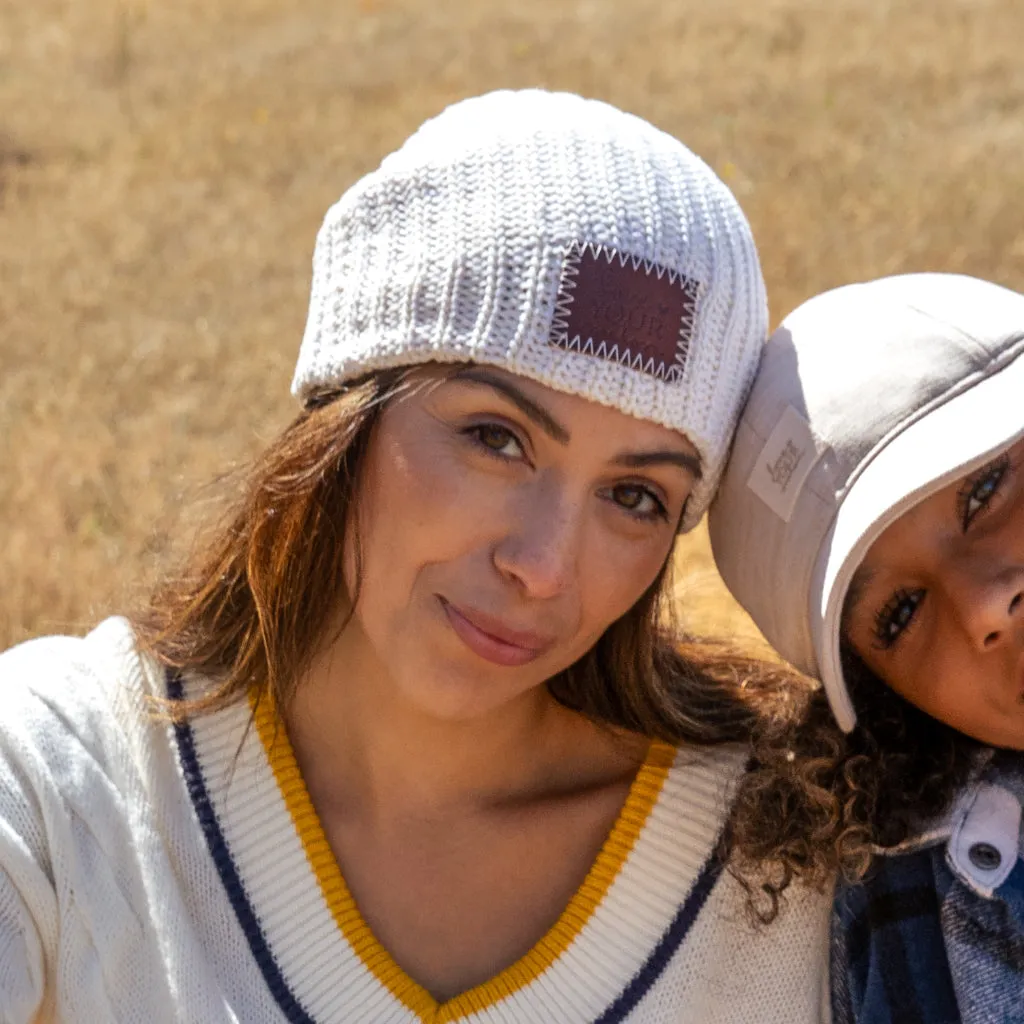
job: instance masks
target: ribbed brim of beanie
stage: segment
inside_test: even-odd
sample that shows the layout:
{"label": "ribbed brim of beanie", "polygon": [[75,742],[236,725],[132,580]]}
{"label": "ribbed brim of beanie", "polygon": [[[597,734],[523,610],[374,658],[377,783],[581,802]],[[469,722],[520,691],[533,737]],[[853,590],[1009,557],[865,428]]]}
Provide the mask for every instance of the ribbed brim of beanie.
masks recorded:
{"label": "ribbed brim of beanie", "polygon": [[577,95],[530,90],[498,92],[457,103],[424,125],[329,209],[316,241],[310,311],[291,390],[300,398],[379,368],[432,362],[477,362],[495,366],[682,432],[701,454],[703,475],[688,504],[682,529],[695,525],[713,497],[743,400],[751,384],[768,327],[765,291],[751,230],[734,197],[708,166],[677,140],[637,117]]}

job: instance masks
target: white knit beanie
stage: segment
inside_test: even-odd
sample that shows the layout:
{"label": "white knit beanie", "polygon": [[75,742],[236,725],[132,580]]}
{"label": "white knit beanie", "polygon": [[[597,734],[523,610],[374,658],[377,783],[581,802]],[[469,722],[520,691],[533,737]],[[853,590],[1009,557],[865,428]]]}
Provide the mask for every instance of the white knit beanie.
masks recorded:
{"label": "white knit beanie", "polygon": [[682,432],[701,455],[703,475],[688,504],[682,527],[690,529],[704,513],[719,480],[737,417],[755,372],[768,327],[765,291],[751,230],[734,197],[709,168],[676,139],[606,104],[567,94],[532,91],[497,92],[455,104],[424,125],[329,209],[316,241],[309,315],[291,391],[300,398],[375,369],[436,361],[490,364]]}

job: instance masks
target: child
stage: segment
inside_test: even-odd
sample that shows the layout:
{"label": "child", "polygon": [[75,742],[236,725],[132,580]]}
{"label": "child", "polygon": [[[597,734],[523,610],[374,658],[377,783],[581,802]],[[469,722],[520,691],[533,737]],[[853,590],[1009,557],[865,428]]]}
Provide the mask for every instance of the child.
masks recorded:
{"label": "child", "polygon": [[[1024,297],[990,283],[955,275],[919,274],[844,287],[812,299],[786,319],[766,348],[709,526],[716,559],[728,586],[777,650],[798,668],[820,679],[835,720],[830,726],[813,698],[779,759],[762,758],[760,797],[767,805],[788,790],[822,796],[816,831],[803,822],[804,857],[837,863],[848,877],[865,875],[865,854],[877,854],[862,884],[839,886],[833,917],[833,1010],[835,1021],[1003,1022],[1024,1020],[1024,865],[1021,860],[1021,801],[1024,791],[1024,454]],[[799,858],[791,844],[782,865]]]}

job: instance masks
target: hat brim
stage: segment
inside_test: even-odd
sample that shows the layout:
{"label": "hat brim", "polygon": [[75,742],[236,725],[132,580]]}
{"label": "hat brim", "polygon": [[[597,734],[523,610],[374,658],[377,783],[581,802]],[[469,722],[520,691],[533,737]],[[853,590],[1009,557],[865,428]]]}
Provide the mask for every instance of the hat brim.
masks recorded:
{"label": "hat brim", "polygon": [[846,733],[856,725],[856,713],[845,685],[840,660],[840,628],[842,611],[850,581],[871,545],[890,524],[931,494],[981,466],[1024,436],[1024,356],[1020,343],[1005,354],[1005,366],[971,380],[938,407],[926,410],[882,447],[852,483],[819,550],[810,591],[812,633],[820,676],[835,718]]}

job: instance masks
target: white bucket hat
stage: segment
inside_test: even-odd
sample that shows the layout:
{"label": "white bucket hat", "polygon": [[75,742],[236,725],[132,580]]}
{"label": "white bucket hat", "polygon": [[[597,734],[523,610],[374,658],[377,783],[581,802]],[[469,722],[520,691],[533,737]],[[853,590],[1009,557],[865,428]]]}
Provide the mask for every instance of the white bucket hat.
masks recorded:
{"label": "white bucket hat", "polygon": [[636,117],[577,95],[529,90],[493,93],[458,103],[425,124],[375,171],[356,183],[327,213],[316,243],[309,315],[291,390],[301,398],[375,369],[429,362],[472,361],[494,365],[679,431],[691,441],[702,459],[702,476],[687,506],[682,528],[693,526],[704,512],[723,468],[732,432],[767,335],[767,303],[752,233],[734,197],[708,166],[677,140]]}
{"label": "white bucket hat", "polygon": [[921,500],[981,465],[1024,436],[1024,295],[967,276],[917,273],[843,287],[811,299],[786,318],[768,342],[709,521],[714,556],[726,584],[778,652],[800,670],[821,679],[838,724],[848,732],[857,722],[840,666],[840,619],[850,580],[868,549],[885,528]]}

